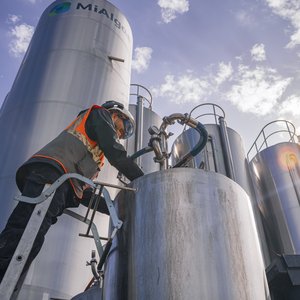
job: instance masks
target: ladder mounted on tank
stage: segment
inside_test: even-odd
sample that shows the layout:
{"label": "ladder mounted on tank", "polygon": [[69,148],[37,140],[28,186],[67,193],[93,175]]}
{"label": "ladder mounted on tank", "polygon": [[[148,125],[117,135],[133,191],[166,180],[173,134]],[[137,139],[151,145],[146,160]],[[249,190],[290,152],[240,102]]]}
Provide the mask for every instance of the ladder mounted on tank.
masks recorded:
{"label": "ladder mounted on tank", "polygon": [[[95,182],[78,174],[72,173],[63,175],[52,184],[46,184],[43,191],[40,196],[33,198],[22,196],[15,197],[15,200],[29,203],[36,204],[35,208],[30,218],[2,281],[0,287],[0,300],[9,300],[16,299],[26,275],[22,273],[32,248],[35,239],[50,205],[56,190],[60,186],[67,180],[73,178],[81,181],[87,184],[93,189],[93,193],[89,203],[85,217],[65,208],[64,213],[88,225],[87,233],[78,235],[85,237],[93,238],[95,242],[96,247],[100,260],[98,266],[95,257],[95,251],[92,252],[92,260],[87,264],[91,266],[94,278],[91,280],[90,285],[95,280],[100,281],[100,274],[112,244],[113,239],[118,231],[122,226],[123,222],[118,217],[108,191],[103,187],[106,186],[124,190],[135,191],[133,188],[120,186],[102,182]],[[97,227],[93,222],[100,200],[101,194],[103,194],[109,212],[113,227],[114,228],[109,238],[101,238],[98,233]],[[101,244],[101,239],[107,240],[105,247]],[[91,210],[92,212],[91,218],[87,219]]]}

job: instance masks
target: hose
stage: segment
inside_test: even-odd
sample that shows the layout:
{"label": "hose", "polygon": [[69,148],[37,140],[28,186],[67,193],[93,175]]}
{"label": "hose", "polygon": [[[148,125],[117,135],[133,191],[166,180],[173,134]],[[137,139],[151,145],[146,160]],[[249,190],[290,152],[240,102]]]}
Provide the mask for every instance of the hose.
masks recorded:
{"label": "hose", "polygon": [[208,134],[203,124],[191,117],[186,114],[175,113],[171,115],[163,118],[163,122],[159,129],[154,126],[149,129],[149,133],[150,133],[152,137],[150,141],[151,146],[148,146],[138,151],[130,156],[133,160],[149,152],[154,151],[156,156],[157,161],[162,165],[167,158],[162,150],[163,146],[161,145],[165,145],[166,135],[164,134],[167,126],[174,124],[176,120],[182,124],[186,124],[200,133],[200,138],[198,142],[189,153],[188,153],[172,168],[180,167],[185,164],[191,159],[199,153],[205,146],[207,142],[208,138]]}
{"label": "hose", "polygon": [[112,245],[112,238],[110,238],[107,243],[104,250],[99,262],[98,266],[97,267],[98,272],[100,272],[103,266],[108,255]]}
{"label": "hose", "polygon": [[139,157],[140,156],[152,151],[153,151],[153,148],[148,146],[145,147],[138,151],[134,153],[134,154],[130,156],[133,160]]}
{"label": "hose", "polygon": [[175,165],[172,167],[175,168],[180,167],[188,162],[193,157],[200,153],[201,151],[205,146],[207,142],[208,138],[208,133],[204,126],[204,125],[199,122],[198,123],[195,128],[194,126],[193,128],[199,132],[200,136],[200,138],[198,142],[190,152],[188,153]]}

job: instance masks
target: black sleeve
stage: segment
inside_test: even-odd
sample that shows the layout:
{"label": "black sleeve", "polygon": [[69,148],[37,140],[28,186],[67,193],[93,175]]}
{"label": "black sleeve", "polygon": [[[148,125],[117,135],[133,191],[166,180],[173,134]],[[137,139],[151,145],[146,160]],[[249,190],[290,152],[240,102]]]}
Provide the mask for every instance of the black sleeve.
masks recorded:
{"label": "black sleeve", "polygon": [[92,140],[96,141],[99,147],[104,153],[109,162],[130,180],[133,180],[138,177],[139,177],[145,174],[142,171],[138,166],[131,158],[127,156],[127,153],[125,149],[117,140],[117,136],[111,117],[110,113],[105,109],[94,109],[90,114],[87,120],[86,125],[86,131],[88,135]]}

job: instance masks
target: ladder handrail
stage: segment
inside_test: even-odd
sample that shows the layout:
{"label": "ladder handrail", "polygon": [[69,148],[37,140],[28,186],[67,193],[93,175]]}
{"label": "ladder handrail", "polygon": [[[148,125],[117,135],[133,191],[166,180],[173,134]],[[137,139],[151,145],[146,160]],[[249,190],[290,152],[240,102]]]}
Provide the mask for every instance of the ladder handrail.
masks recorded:
{"label": "ladder handrail", "polygon": [[[136,87],[136,92],[132,93],[130,93],[130,96],[135,96],[140,97],[144,100],[148,102],[149,106],[149,109],[152,110],[153,99],[152,96],[151,92],[145,87],[139,84],[133,84],[135,83],[129,85],[132,87]],[[140,94],[140,89],[145,90],[148,94],[149,99],[146,97]]]}
{"label": "ladder handrail", "polygon": [[[197,109],[201,107],[207,106],[211,106],[212,108],[212,112],[209,112],[201,114],[196,117],[193,118],[198,120],[198,119],[204,116],[212,116],[214,117],[215,125],[216,123],[218,126],[219,122],[218,121],[220,117],[224,119],[225,119],[225,112],[222,107],[214,103],[208,102],[206,103],[204,103],[197,105],[190,111],[189,116],[190,117],[191,117],[193,112]],[[186,126],[184,126],[183,131],[183,133],[186,129]],[[217,112],[217,109],[221,110],[220,111],[220,113]]]}
{"label": "ladder handrail", "polygon": [[[110,213],[114,229],[109,239],[110,243],[116,234],[117,230],[121,228],[123,222],[119,220],[107,190],[103,188],[104,185],[121,189],[132,191],[136,191],[136,189],[127,187],[120,186],[102,182],[95,182],[81,175],[74,173],[68,173],[63,175],[52,184],[46,184],[42,193],[38,197],[32,198],[20,195],[15,197],[15,200],[30,203],[36,205],[32,214],[26,226],[23,234],[20,240],[4,276],[0,285],[0,300],[10,300],[12,296],[19,292],[19,288],[16,292],[15,289],[18,284],[25,265],[27,261],[33,245],[33,243],[38,233],[52,200],[56,190],[61,185],[67,180],[71,178],[75,178],[88,184],[96,190],[100,190],[100,186],[103,189],[104,197],[107,206]],[[110,247],[101,248],[100,238],[96,227],[92,220],[74,215],[76,214],[67,212],[67,214],[72,216],[88,224],[92,231],[99,255],[101,252],[100,261],[101,261],[103,255],[107,256],[107,251]],[[97,206],[95,206],[93,210],[97,210]]]}
{"label": "ladder handrail", "polygon": [[[256,153],[253,157],[258,153],[265,147],[266,148],[270,146],[267,141],[272,136],[278,133],[288,133],[289,137],[288,142],[296,142],[296,130],[294,124],[286,120],[276,120],[266,124],[261,130],[254,141],[249,150],[247,153],[247,160],[250,161],[250,154],[254,148],[255,146]],[[286,127],[286,129],[281,129],[273,131],[270,134],[266,135],[266,131],[265,133],[266,128],[270,126],[272,124],[279,123],[281,122],[285,123]],[[263,141],[258,146],[258,141],[261,136],[263,136]],[[288,127],[291,126],[292,128]]]}

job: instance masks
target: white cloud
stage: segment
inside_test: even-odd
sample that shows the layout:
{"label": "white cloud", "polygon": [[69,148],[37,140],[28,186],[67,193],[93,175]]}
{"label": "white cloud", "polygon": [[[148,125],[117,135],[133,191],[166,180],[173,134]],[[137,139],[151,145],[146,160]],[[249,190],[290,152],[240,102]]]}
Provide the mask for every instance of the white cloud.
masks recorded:
{"label": "white cloud", "polygon": [[177,77],[177,78],[173,75],[167,75],[165,78],[165,82],[159,87],[152,90],[154,95],[167,98],[172,102],[179,104],[186,103],[197,103],[199,102],[209,95],[211,90],[210,85],[206,80],[195,77],[194,75],[188,72],[188,73],[182,75]]}
{"label": "white cloud", "polygon": [[153,94],[158,97],[162,97],[166,98],[170,101],[178,104],[189,103],[198,103],[202,101],[207,101],[211,95],[217,93],[221,84],[230,79],[233,73],[233,69],[230,62],[227,64],[222,62],[218,64],[218,67],[214,74],[212,72],[206,76],[198,77],[190,70],[188,70],[183,74],[176,76],[170,74],[164,77],[164,83],[159,86],[152,89]]}
{"label": "white cloud", "polygon": [[189,9],[189,1],[187,0],[158,0],[158,5],[159,5],[161,9],[161,13],[163,21],[163,22],[168,23],[170,22],[177,17],[177,14],[182,14],[188,11]]}
{"label": "white cloud", "polygon": [[134,56],[132,62],[132,69],[138,72],[139,73],[141,73],[148,69],[150,62],[153,50],[149,47],[136,47],[134,51]]}
{"label": "white cloud", "polygon": [[235,12],[235,17],[240,24],[244,26],[253,26],[255,23],[252,16],[247,12],[243,10],[242,10]]}
{"label": "white cloud", "polygon": [[269,68],[257,67],[251,70],[248,66],[240,65],[235,80],[235,84],[231,87],[230,91],[226,93],[227,99],[239,109],[240,111],[253,113],[262,116],[272,112],[285,90],[292,80],[291,78],[284,78],[278,74],[276,70]]}
{"label": "white cloud", "polygon": [[219,70],[215,78],[215,80],[217,84],[218,85],[222,84],[225,81],[231,77],[233,73],[233,69],[231,63],[226,64],[223,62],[222,61],[219,65]]}
{"label": "white cloud", "polygon": [[279,109],[279,114],[285,115],[286,114],[290,114],[294,117],[299,117],[300,115],[300,96],[294,94],[290,96],[284,101],[283,101]]}
{"label": "white cloud", "polygon": [[16,25],[11,28],[9,34],[11,38],[11,40],[9,44],[9,51],[13,56],[18,57],[22,56],[26,51],[28,47],[30,41],[32,37],[34,31],[34,27],[25,23],[18,25]]}
{"label": "white cloud", "polygon": [[[197,77],[192,71],[187,71],[179,76],[169,74],[164,79],[164,83],[153,89],[153,94],[158,97],[163,97],[170,101],[178,104],[187,103],[197,103],[205,101],[209,101],[213,98],[225,99],[230,102],[242,112],[254,114],[258,116],[263,116],[272,113],[283,113],[284,111],[280,102],[285,91],[294,78],[284,77],[278,73],[275,69],[264,66],[251,67],[240,62],[237,66],[233,66],[231,62],[221,62],[217,65],[211,66],[209,73]],[[251,50],[253,61],[259,61],[265,60],[265,52],[263,44],[255,44]],[[284,103],[291,107],[296,100],[288,98]],[[291,110],[296,110],[297,104],[300,108],[300,95],[295,104]],[[239,61],[237,58],[235,62]]]}
{"label": "white cloud", "polygon": [[9,14],[8,17],[8,23],[12,24],[16,24],[17,23],[21,20],[20,16],[14,15]]}
{"label": "white cloud", "polygon": [[293,27],[294,27],[294,31],[290,38],[290,42],[287,44],[287,48],[294,48],[295,46],[300,44],[300,1],[298,0],[266,0],[267,3],[270,7],[274,13],[278,15],[284,19],[290,21]]}
{"label": "white cloud", "polygon": [[250,51],[251,52],[252,60],[255,61],[264,61],[266,60],[266,56],[264,44],[255,44]]}

